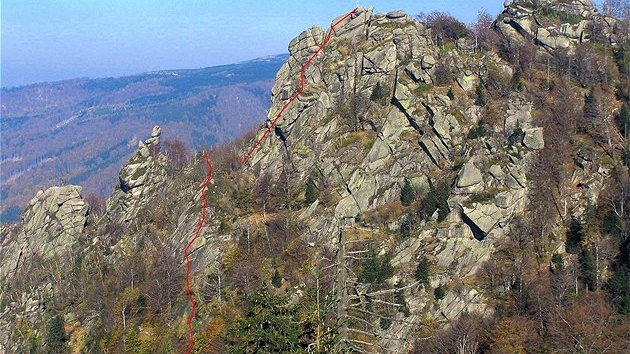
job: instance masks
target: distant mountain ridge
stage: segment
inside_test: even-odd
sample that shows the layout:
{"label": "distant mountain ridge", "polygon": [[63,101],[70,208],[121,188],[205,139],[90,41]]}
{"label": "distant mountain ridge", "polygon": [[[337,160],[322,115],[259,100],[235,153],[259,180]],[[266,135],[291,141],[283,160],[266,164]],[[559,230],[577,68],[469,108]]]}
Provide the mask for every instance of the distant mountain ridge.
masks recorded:
{"label": "distant mountain ridge", "polygon": [[81,184],[86,188],[85,192],[108,195],[113,181],[121,167],[138,143],[136,132],[144,132],[157,123],[165,128],[165,139],[180,139],[192,148],[197,149],[235,138],[263,120],[270,103],[270,90],[276,73],[289,55],[280,54],[234,64],[197,69],[165,70],[114,78],[76,79],[8,88],[2,88],[1,119],[2,135],[0,159],[0,182],[0,222],[16,221],[21,211],[35,191],[55,184],[70,183]]}

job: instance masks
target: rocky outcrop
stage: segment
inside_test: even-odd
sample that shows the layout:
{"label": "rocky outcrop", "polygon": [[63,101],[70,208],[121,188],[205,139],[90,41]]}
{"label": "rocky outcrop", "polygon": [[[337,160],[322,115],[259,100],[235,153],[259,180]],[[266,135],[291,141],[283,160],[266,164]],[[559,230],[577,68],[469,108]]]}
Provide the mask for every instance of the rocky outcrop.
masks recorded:
{"label": "rocky outcrop", "polygon": [[142,206],[147,202],[146,197],[152,194],[166,179],[165,159],[159,152],[159,144],[161,133],[161,127],[155,126],[152,131],[151,137],[143,141],[139,141],[138,148],[127,164],[123,167],[119,174],[119,184],[107,202],[107,209],[110,217],[119,222],[124,222],[128,221],[134,217]]}
{"label": "rocky outcrop", "polygon": [[538,44],[550,50],[565,49],[572,50],[577,44],[588,41],[592,35],[593,28],[595,23],[603,24],[603,28],[598,27],[596,31],[603,31],[613,42],[612,30],[605,18],[597,13],[594,3],[590,0],[557,1],[553,0],[517,0],[505,2],[504,11],[499,17],[495,24],[498,31],[515,43],[522,43],[529,38],[534,38]]}
{"label": "rocky outcrop", "polygon": [[[450,212],[438,222],[438,212],[422,222],[420,234],[395,248],[393,262],[397,269],[414,268],[418,254],[429,254],[447,271],[432,278],[432,286],[445,285],[450,279],[473,276],[481,263],[491,255],[493,242],[509,232],[509,221],[527,205],[527,183],[525,174],[534,155],[544,144],[543,131],[532,124],[530,104],[515,97],[507,105],[504,130],[489,131],[476,142],[468,138],[469,131],[483,118],[481,110],[465,95],[449,98],[442,89],[433,89],[433,79],[438,62],[447,66],[457,80],[452,82],[453,89],[459,84],[464,90],[472,90],[483,74],[484,61],[507,71],[512,70],[498,56],[489,54],[478,60],[469,58],[457,51],[441,52],[433,44],[426,28],[403,13],[373,14],[371,9],[363,9],[334,31],[329,43],[305,71],[305,92],[283,112],[276,125],[283,135],[266,139],[248,162],[257,179],[265,173],[276,177],[290,166],[293,186],[298,190],[309,178],[333,195],[325,202],[317,201],[298,216],[311,231],[304,238],[309,245],[330,244],[330,235],[337,234],[337,226],[362,217],[378,208],[387,207],[399,202],[402,188],[406,180],[412,182],[421,197],[431,192],[438,182],[447,183],[451,189],[447,202]],[[290,44],[291,57],[279,72],[272,93],[272,104],[267,123],[271,122],[297,89],[300,65],[315,48],[324,31],[313,27],[299,36]],[[484,308],[482,297],[475,289],[467,288],[458,293],[448,293],[446,300],[433,304],[422,290],[414,291],[409,303],[413,314],[406,320],[413,324],[421,321],[423,312],[439,315],[440,311],[454,317],[463,311]],[[509,147],[508,137],[521,129],[525,134],[517,146]],[[411,327],[393,326],[391,338],[408,332]],[[400,339],[381,342],[383,346],[404,346]],[[398,277],[412,283],[407,274]]]}
{"label": "rocky outcrop", "polygon": [[34,256],[44,260],[70,252],[79,240],[87,222],[88,206],[81,196],[82,188],[78,186],[68,185],[38,191],[36,195],[30,202],[23,214],[21,223],[17,226],[19,231],[15,236],[8,235],[1,240],[0,249],[0,277],[4,277],[13,272],[22,264]]}
{"label": "rocky outcrop", "polygon": [[[65,284],[67,279],[59,278],[62,274],[59,268],[64,268],[67,264],[74,265],[73,261],[81,254],[81,245],[85,239],[85,230],[88,223],[89,206],[82,196],[82,187],[73,185],[64,185],[38,191],[25,210],[19,223],[10,227],[2,227],[0,237],[0,305],[0,353],[20,353],[24,347],[17,338],[24,338],[22,334],[18,335],[19,328],[35,328],[41,322],[48,304],[55,295],[51,282]],[[40,274],[45,271],[58,275],[49,277],[42,283]],[[21,285],[22,292],[17,292],[11,286],[16,283]],[[52,264],[57,266],[56,270],[49,269]],[[16,323],[20,323],[20,327],[16,327]]]}

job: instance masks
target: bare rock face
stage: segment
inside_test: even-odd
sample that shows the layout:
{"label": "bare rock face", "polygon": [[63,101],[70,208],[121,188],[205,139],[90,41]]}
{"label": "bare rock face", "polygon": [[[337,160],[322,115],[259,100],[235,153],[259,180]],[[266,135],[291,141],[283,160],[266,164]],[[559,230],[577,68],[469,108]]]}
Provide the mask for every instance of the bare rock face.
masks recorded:
{"label": "bare rock face", "polygon": [[473,186],[482,182],[483,181],[481,173],[477,167],[471,162],[465,164],[460,172],[457,182],[457,187],[463,188]]}
{"label": "bare rock face", "polygon": [[[56,258],[63,262],[76,252],[88,220],[88,206],[81,194],[82,190],[81,186],[68,185],[54,187],[38,191],[25,210],[19,223],[11,228],[2,227],[0,238],[0,284],[2,288],[17,276],[25,276],[32,270]],[[52,296],[52,285],[31,284],[30,292],[23,292],[20,296],[6,297],[0,290],[0,303],[5,304],[0,310],[0,352],[5,353],[20,352],[23,348],[19,342],[10,342],[16,318],[31,324],[39,323],[43,315],[46,301]]]}
{"label": "bare rock face", "polygon": [[[525,37],[530,38],[535,38],[538,43],[549,50],[565,49],[572,50],[577,44],[588,41],[592,36],[594,31],[601,31],[614,43],[613,29],[606,18],[597,13],[596,7],[592,1],[588,0],[559,1],[554,0],[517,0],[505,2],[503,11],[496,23],[497,30],[512,41],[516,43],[523,42]],[[595,22],[603,26],[594,26]]]}
{"label": "bare rock face", "polygon": [[160,126],[155,126],[152,131],[152,136],[144,141],[140,141],[137,151],[119,173],[119,186],[114,191],[108,202],[108,212],[116,221],[123,222],[132,219],[137,213],[142,205],[146,202],[145,197],[155,191],[158,186],[166,180],[166,174],[163,156],[158,153],[161,130]]}
{"label": "bare rock face", "polygon": [[544,148],[544,141],[543,128],[532,128],[525,130],[525,135],[523,140],[523,144],[529,148],[538,150]]}
{"label": "bare rock face", "polygon": [[[407,180],[417,187],[416,193],[426,195],[442,180],[447,181],[449,209],[429,216],[416,236],[396,247],[393,262],[397,268],[414,268],[418,254],[428,254],[448,271],[431,279],[432,287],[448,284],[449,279],[466,277],[475,273],[479,265],[492,254],[492,242],[509,232],[509,222],[528,204],[525,174],[529,162],[543,142],[542,130],[536,130],[531,121],[531,104],[514,100],[505,113],[506,131],[487,132],[475,142],[467,137],[483,117],[478,107],[461,93],[452,98],[432,88],[437,68],[446,64],[464,89],[472,90],[481,79],[482,63],[465,57],[465,48],[444,54],[433,44],[429,30],[404,13],[372,14],[372,9],[362,9],[335,29],[329,43],[305,71],[305,91],[285,109],[277,122],[276,136],[265,139],[248,163],[254,173],[253,180],[267,173],[275,177],[290,163],[292,172],[291,181],[299,189],[309,178],[332,195],[326,202],[316,201],[300,217],[313,232],[306,235],[308,244],[327,243],[329,235],[336,235],[337,225],[358,218],[376,209],[399,203],[403,186]],[[309,55],[315,51],[324,31],[314,28],[301,33],[289,46],[291,57],[278,73],[267,123],[271,122],[297,90],[301,66]],[[461,310],[484,309],[482,295],[470,287],[461,294],[448,293],[445,301],[433,305],[422,291],[415,291],[408,297],[412,315],[406,320],[410,323],[419,323],[424,313],[445,313],[456,316]],[[507,138],[516,128],[529,129],[527,144],[511,155],[505,153]],[[392,327],[382,347],[405,348],[404,338],[414,326]],[[497,56],[487,54],[484,59],[501,68],[510,68]],[[453,174],[461,166],[458,178]]]}
{"label": "bare rock face", "polygon": [[82,188],[79,186],[69,185],[40,190],[30,202],[23,215],[17,235],[4,237],[1,242],[0,247],[0,276],[5,276],[14,271],[31,257],[36,256],[44,260],[69,252],[78,241],[87,222],[88,206],[81,196]]}

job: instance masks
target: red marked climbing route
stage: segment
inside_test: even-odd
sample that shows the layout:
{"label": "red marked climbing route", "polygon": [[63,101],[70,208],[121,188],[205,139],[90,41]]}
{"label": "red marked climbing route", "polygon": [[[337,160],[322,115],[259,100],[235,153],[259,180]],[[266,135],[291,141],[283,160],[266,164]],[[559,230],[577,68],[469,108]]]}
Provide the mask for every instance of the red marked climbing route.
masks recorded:
{"label": "red marked climbing route", "polygon": [[265,138],[275,126],[281,116],[291,103],[292,103],[304,92],[304,74],[306,69],[312,61],[327,44],[335,27],[345,20],[357,11],[358,8],[355,8],[332,25],[329,29],[322,43],[314,54],[312,54],[306,63],[302,67],[300,71],[300,87],[299,89],[282,108],[262,135],[243,159],[241,164],[246,164],[252,155],[258,148]]}
{"label": "red marked climbing route", "polygon": [[190,343],[186,352],[188,354],[190,354],[194,346],[194,336],[192,327],[192,323],[196,309],[196,305],[190,287],[190,273],[191,265],[189,257],[189,250],[193,243],[196,241],[200,234],[205,222],[206,208],[206,203],[205,192],[213,176],[213,167],[209,160],[207,152],[205,154],[205,161],[209,169],[207,177],[201,189],[201,199],[202,203],[201,214],[201,219],[195,234],[190,240],[184,250],[184,253],[187,264],[186,277],[186,288],[188,297],[192,307],[188,320],[188,324],[190,340]]}

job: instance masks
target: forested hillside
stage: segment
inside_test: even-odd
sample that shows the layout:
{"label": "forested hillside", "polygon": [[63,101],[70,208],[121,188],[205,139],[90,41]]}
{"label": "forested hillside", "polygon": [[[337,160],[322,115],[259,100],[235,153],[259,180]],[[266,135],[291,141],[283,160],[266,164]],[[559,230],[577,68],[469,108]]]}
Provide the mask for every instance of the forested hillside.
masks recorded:
{"label": "forested hillside", "polygon": [[276,72],[286,59],[286,54],[237,64],[192,70],[174,70],[154,72],[120,78],[80,79],[2,89],[1,122],[2,126],[1,159],[0,222],[17,221],[35,191],[62,183],[83,185],[86,193],[102,198],[110,193],[118,171],[136,147],[140,138],[137,134],[159,124],[166,128],[165,139],[185,141],[187,146],[198,149],[234,139],[250,129],[264,117],[269,105],[269,92]]}

